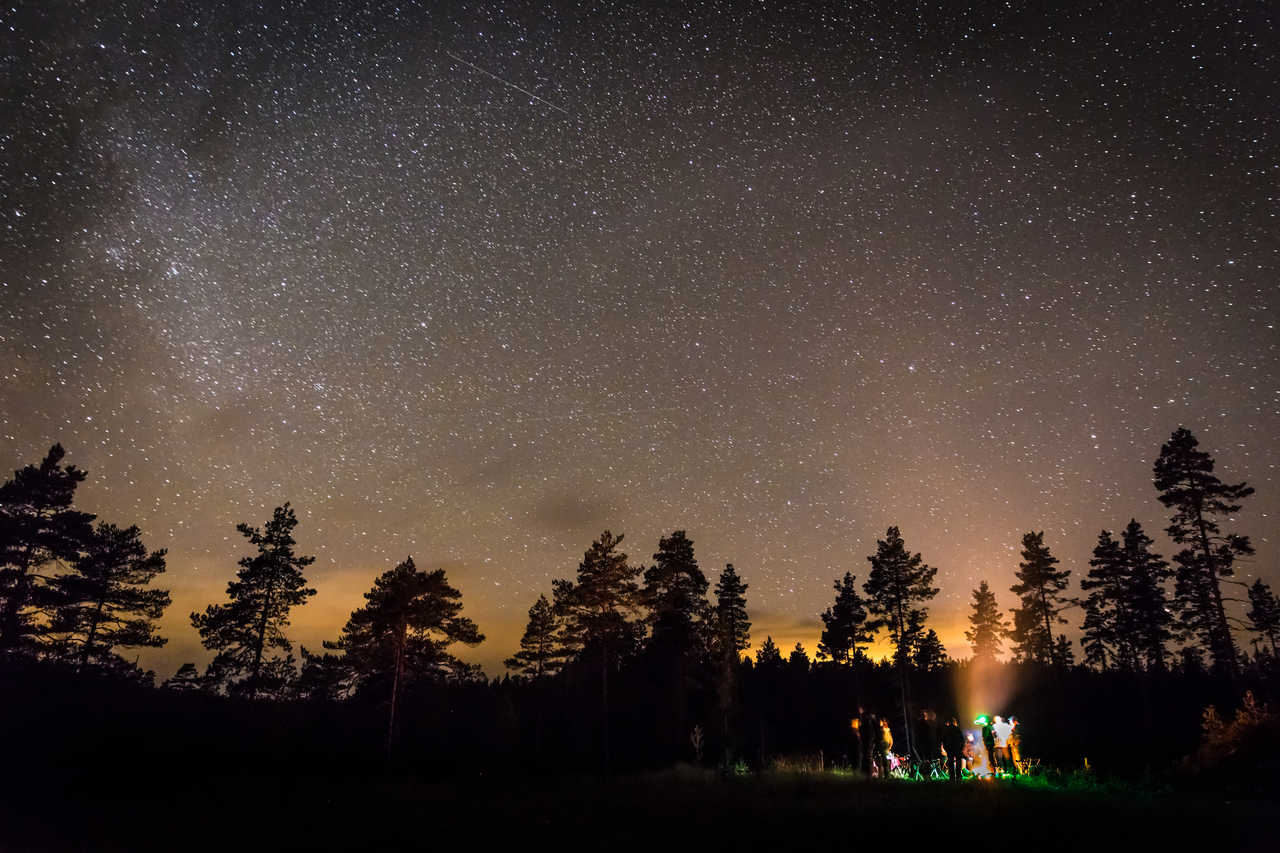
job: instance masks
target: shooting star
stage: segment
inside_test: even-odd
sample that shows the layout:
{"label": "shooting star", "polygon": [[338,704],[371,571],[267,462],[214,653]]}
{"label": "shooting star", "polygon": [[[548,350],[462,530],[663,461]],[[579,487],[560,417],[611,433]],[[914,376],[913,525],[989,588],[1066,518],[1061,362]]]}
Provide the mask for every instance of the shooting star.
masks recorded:
{"label": "shooting star", "polygon": [[444,51],[447,56],[505,85],[522,93],[539,102],[568,116],[571,115],[568,111],[540,97],[533,93],[490,72],[448,51]]}

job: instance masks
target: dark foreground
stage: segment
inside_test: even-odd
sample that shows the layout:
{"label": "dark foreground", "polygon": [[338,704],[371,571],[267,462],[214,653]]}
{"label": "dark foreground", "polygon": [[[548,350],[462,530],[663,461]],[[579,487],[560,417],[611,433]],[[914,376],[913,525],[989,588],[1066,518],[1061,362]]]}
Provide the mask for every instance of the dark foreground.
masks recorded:
{"label": "dark foreground", "polygon": [[950,850],[1274,850],[1277,807],[1270,801],[1240,801],[1203,793],[1069,790],[1010,783],[874,783],[832,775],[758,775],[724,781],[692,769],[609,781],[532,778],[471,779],[444,784],[399,776],[310,775],[206,776],[194,768],[181,778],[137,778],[105,769],[104,777],[49,775],[6,795],[0,807],[0,849],[29,851],[220,850],[437,850],[446,844],[453,849],[569,850],[866,850],[915,850],[941,844]]}

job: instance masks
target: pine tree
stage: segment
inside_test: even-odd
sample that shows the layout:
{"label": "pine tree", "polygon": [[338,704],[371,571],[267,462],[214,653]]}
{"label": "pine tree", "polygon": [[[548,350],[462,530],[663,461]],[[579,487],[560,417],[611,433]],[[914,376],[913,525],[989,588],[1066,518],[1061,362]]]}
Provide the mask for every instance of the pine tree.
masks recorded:
{"label": "pine tree", "polygon": [[546,674],[554,674],[558,668],[556,640],[559,627],[551,602],[542,594],[528,612],[529,620],[520,642],[520,650],[504,662],[505,667],[518,673],[531,676],[536,679]]}
{"label": "pine tree", "polygon": [[170,690],[181,691],[194,691],[202,689],[203,683],[195,663],[189,662],[182,664],[174,675],[164,682],[163,687]]}
{"label": "pine tree", "polygon": [[757,651],[755,657],[755,661],[757,668],[766,668],[771,667],[778,668],[782,667],[784,662],[782,657],[778,648],[769,635],[763,644]]}
{"label": "pine tree", "polygon": [[158,635],[156,623],[172,600],[167,590],[144,588],[166,568],[165,550],[147,552],[136,526],[122,529],[112,524],[100,522],[85,549],[71,564],[70,571],[54,579],[58,602],[51,626],[52,631],[62,635],[74,649],[78,667],[83,668],[91,662],[111,659],[114,648],[158,647],[167,643],[166,639]]}
{"label": "pine tree", "polygon": [[92,537],[93,515],[72,509],[75,490],[86,477],[86,473],[72,465],[61,465],[65,452],[60,444],[54,444],[39,466],[29,465],[15,472],[13,478],[0,486],[0,653],[32,648],[44,633],[58,599],[51,570],[59,564],[73,562]]}
{"label": "pine tree", "polygon": [[586,551],[578,568],[576,583],[562,580],[554,583],[555,608],[565,621],[563,647],[577,650],[579,660],[589,657],[594,659],[601,677],[602,768],[609,773],[611,762],[609,740],[609,672],[636,652],[644,627],[636,618],[640,605],[639,568],[630,565],[626,554],[619,549],[624,535],[615,536],[607,529]]}
{"label": "pine tree", "polygon": [[1248,589],[1248,599],[1251,606],[1246,615],[1251,624],[1252,630],[1268,639],[1272,648],[1272,655],[1277,654],[1277,640],[1280,636],[1280,602],[1267,584],[1258,578]]}
{"label": "pine tree", "polygon": [[1173,573],[1167,562],[1158,554],[1150,550],[1154,540],[1147,536],[1136,519],[1131,519],[1122,535],[1122,546],[1128,578],[1125,593],[1125,601],[1131,612],[1130,620],[1137,654],[1142,655],[1147,669],[1163,670],[1166,666],[1168,642],[1173,639],[1172,624],[1165,585]]}
{"label": "pine tree", "polygon": [[717,697],[720,709],[724,751],[722,757],[723,766],[727,768],[731,764],[734,751],[734,711],[737,705],[737,676],[741,652],[749,646],[751,624],[746,607],[746,592],[748,585],[743,582],[730,562],[721,573],[715,587],[716,601],[712,615],[713,651],[718,662]]}
{"label": "pine tree", "polygon": [[1042,532],[1027,532],[1023,538],[1022,561],[1015,574],[1019,582],[1010,588],[1020,598],[1022,606],[1014,611],[1013,637],[1018,659],[1065,666],[1065,662],[1057,659],[1052,624],[1056,622],[1065,624],[1066,620],[1058,614],[1071,603],[1062,593],[1068,584],[1069,569],[1060,570],[1053,568],[1059,563],[1044,543]]}
{"label": "pine tree", "polygon": [[217,653],[206,677],[215,683],[229,683],[233,689],[255,697],[275,690],[265,676],[282,672],[276,667],[266,668],[272,649],[289,654],[293,646],[284,634],[292,608],[304,604],[316,591],[307,587],[302,571],[314,561],[314,557],[295,555],[292,531],[298,522],[293,510],[287,502],[275,511],[263,531],[242,523],[236,528],[257,550],[256,555],[241,557],[236,580],[229,582],[227,589],[228,604],[208,606],[204,613],[191,613],[191,620],[205,647]]}
{"label": "pine tree", "polygon": [[449,646],[459,642],[469,645],[479,644],[484,638],[473,621],[461,615],[461,593],[449,584],[444,570],[419,571],[410,557],[377,578],[371,590],[363,595],[367,603],[352,613],[337,642],[325,643],[326,648],[341,650],[359,685],[373,681],[388,682],[389,708],[386,746],[389,754],[396,739],[398,709],[406,681],[444,678],[466,668],[449,651]]}
{"label": "pine tree", "polygon": [[930,672],[945,666],[947,659],[946,650],[934,629],[928,628],[918,640],[913,651],[913,663],[921,672]]}
{"label": "pine tree", "polygon": [[1219,519],[1228,518],[1240,510],[1240,502],[1255,491],[1245,483],[1230,485],[1222,483],[1213,473],[1215,463],[1210,455],[1198,450],[1198,442],[1189,430],[1180,427],[1163,446],[1153,468],[1154,484],[1162,504],[1173,510],[1167,533],[1176,544],[1187,546],[1173,557],[1176,567],[1175,599],[1184,628],[1199,639],[1209,651],[1216,670],[1233,678],[1238,675],[1238,656],[1221,589],[1221,579],[1232,576],[1235,558],[1254,553],[1247,536],[1222,533]]}
{"label": "pine tree", "polygon": [[801,673],[808,673],[811,661],[801,642],[797,642],[790,653],[787,660],[788,668],[794,672]]}
{"label": "pine tree", "polygon": [[824,626],[818,646],[819,657],[827,657],[837,664],[854,664],[862,655],[860,644],[870,643],[874,635],[867,625],[868,616],[865,603],[858,593],[853,573],[846,572],[842,579],[834,582],[836,597],[833,605],[820,615]]}
{"label": "pine tree", "polygon": [[1059,634],[1056,639],[1053,645],[1052,656],[1057,665],[1061,667],[1066,668],[1073,666],[1075,662],[1072,641],[1063,634]]}
{"label": "pine tree", "polygon": [[911,749],[908,671],[911,648],[927,615],[927,609],[916,605],[931,600],[938,592],[938,588],[930,586],[938,570],[924,563],[919,553],[912,555],[906,549],[898,527],[889,527],[885,539],[877,540],[877,553],[868,557],[872,567],[864,587],[869,612],[876,618],[867,627],[873,630],[886,627],[894,644],[908,753]]}
{"label": "pine tree", "polygon": [[748,618],[745,595],[748,585],[742,582],[731,562],[720,575],[715,588],[716,602],[713,614],[713,625],[719,656],[733,663],[737,662],[739,653],[749,646],[751,623]]}
{"label": "pine tree", "polygon": [[1009,628],[998,606],[994,593],[990,588],[986,580],[982,580],[977,589],[972,591],[973,601],[971,605],[972,611],[969,617],[970,629],[964,635],[972,647],[973,657],[977,659],[993,660],[1002,652],[1002,640],[1009,635]]}
{"label": "pine tree", "polygon": [[688,655],[696,649],[700,630],[707,618],[709,609],[707,599],[708,582],[697,563],[692,542],[683,530],[676,530],[670,536],[660,539],[658,552],[653,555],[654,565],[644,571],[644,584],[641,591],[641,601],[648,610],[652,631],[650,646],[667,656]]}
{"label": "pine tree", "polygon": [[1119,543],[1113,539],[1110,531],[1103,530],[1094,549],[1089,571],[1081,581],[1081,589],[1089,593],[1083,604],[1084,612],[1082,646],[1085,653],[1085,663],[1100,670],[1105,670],[1112,664],[1121,669],[1132,671],[1136,668],[1130,610],[1126,603],[1127,577],[1124,555]]}

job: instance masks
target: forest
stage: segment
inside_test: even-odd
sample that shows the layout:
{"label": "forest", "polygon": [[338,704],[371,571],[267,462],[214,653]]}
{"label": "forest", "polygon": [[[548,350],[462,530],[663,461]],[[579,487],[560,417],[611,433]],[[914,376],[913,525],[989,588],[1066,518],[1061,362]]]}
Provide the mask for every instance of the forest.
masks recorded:
{"label": "forest", "polygon": [[[185,768],[198,755],[201,774],[250,766],[374,770],[390,766],[435,779],[499,772],[544,775],[635,773],[691,764],[730,778],[777,769],[862,776],[874,770],[865,721],[884,719],[895,751],[917,767],[939,757],[938,722],[981,714],[1017,714],[1028,769],[1132,780],[1156,777],[1223,788],[1271,789],[1276,774],[1280,604],[1265,581],[1239,581],[1238,563],[1254,549],[1229,523],[1254,490],[1222,481],[1190,431],[1179,428],[1159,450],[1151,481],[1170,518],[1165,532],[1179,550],[1166,559],[1136,520],[1099,534],[1085,575],[1073,580],[1038,530],[1024,535],[1016,582],[1005,595],[984,581],[971,593],[967,659],[949,659],[928,620],[936,570],[891,526],[868,556],[865,574],[835,578],[817,649],[779,649],[770,637],[752,639],[750,583],[730,564],[709,578],[683,529],[661,538],[649,562],[632,559],[623,535],[605,531],[585,549],[577,569],[530,604],[526,629],[501,678],[490,678],[456,654],[485,640],[444,570],[419,568],[411,557],[373,579],[363,604],[321,649],[295,648],[288,635],[290,613],[312,597],[292,506],[279,506],[263,526],[237,525],[245,553],[223,599],[189,616],[212,660],[203,669],[190,662],[163,679],[129,661],[128,651],[165,643],[155,624],[171,601],[161,585],[167,555],[144,544],[141,530],[96,519],[73,504],[85,476],[56,444],[42,461],[18,470],[0,489],[0,694],[12,765]],[[867,651],[876,637],[886,637],[893,655],[874,661]],[[1077,645],[1064,631],[1073,619],[1083,635]]]}

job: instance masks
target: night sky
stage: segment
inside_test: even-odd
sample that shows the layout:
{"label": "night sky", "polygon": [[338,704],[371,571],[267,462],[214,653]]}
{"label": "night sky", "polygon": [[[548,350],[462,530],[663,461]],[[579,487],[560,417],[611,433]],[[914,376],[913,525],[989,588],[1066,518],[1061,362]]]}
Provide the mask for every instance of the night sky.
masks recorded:
{"label": "night sky", "polygon": [[35,3],[0,11],[0,470],[37,462],[55,440],[90,474],[77,503],[169,550],[167,647],[141,655],[164,678],[185,660],[207,661],[187,614],[219,600],[246,547],[234,523],[264,524],[274,506],[292,500],[317,597],[295,612],[290,636],[311,648],[334,637],[376,575],[411,554],[421,568],[443,567],[489,640],[462,655],[500,673],[537,596],[575,567],[600,530],[624,531],[631,556],[648,561],[661,535],[686,528],[711,579],[730,561],[748,581],[754,638],[813,646],[834,578],[849,569],[864,580],[875,541],[892,524],[940,573],[930,621],[958,657],[971,588],[986,577],[1007,609],[1022,532],[1040,528],[1077,583],[1099,531],[1138,518],[1154,536],[1166,523],[1149,475],[1162,441],[1185,424],[1216,457],[1222,478],[1257,487],[1236,525],[1259,549],[1244,571],[1279,583],[1280,448],[1278,42],[1271,3],[1071,4],[1047,17],[1011,2],[965,12],[959,3],[793,4],[373,4],[375,12],[310,1],[264,10],[255,3]]}

